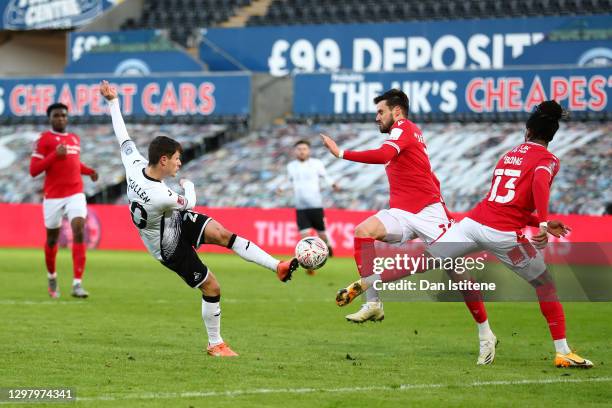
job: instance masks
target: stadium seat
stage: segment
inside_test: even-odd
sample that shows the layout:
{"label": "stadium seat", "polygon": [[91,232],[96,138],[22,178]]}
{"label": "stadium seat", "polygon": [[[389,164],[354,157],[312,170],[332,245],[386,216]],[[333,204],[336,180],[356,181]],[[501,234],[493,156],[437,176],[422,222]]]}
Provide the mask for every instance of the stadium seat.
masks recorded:
{"label": "stadium seat", "polygon": [[[235,14],[236,8],[250,4],[250,0],[234,0],[230,1],[220,0],[163,0],[159,1],[145,0],[143,6],[143,12],[139,20],[133,24],[138,27],[159,28],[165,28],[170,30],[172,39],[185,46],[189,38],[190,30],[197,27],[211,27],[226,21],[229,17]],[[265,18],[254,16],[249,20],[249,24],[265,22]]]}
{"label": "stadium seat", "polygon": [[[582,14],[611,10],[611,0],[450,0],[445,2],[428,0],[417,2],[394,2],[384,3],[366,0],[345,0],[334,2],[315,0],[274,0],[269,8],[267,16],[253,16],[248,20],[248,25],[325,23],[344,23],[423,20],[461,18],[481,18],[548,15]],[[278,9],[283,9],[283,16],[296,16],[293,18],[279,18]]]}

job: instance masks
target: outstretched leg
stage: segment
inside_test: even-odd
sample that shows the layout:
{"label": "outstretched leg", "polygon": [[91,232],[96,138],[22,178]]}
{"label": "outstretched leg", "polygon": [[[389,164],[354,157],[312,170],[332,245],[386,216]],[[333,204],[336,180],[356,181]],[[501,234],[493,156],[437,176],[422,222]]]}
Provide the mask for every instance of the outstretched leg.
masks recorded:
{"label": "outstretched leg", "polygon": [[226,229],[217,221],[210,219],[205,226],[203,243],[220,245],[230,249],[247,261],[255,263],[277,273],[277,277],[284,282],[290,279],[292,274],[299,267],[296,258],[289,261],[280,261],[276,259],[263,250],[254,243],[233,233]]}

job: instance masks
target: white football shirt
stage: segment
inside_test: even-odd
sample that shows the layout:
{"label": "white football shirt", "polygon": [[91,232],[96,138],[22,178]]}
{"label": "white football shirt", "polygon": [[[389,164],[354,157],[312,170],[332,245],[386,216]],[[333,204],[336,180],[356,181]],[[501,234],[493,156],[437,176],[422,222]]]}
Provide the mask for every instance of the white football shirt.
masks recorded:
{"label": "white football shirt", "polygon": [[132,220],[149,252],[160,261],[168,258],[173,254],[180,239],[181,215],[179,211],[193,208],[195,204],[195,193],[191,182],[189,186],[185,185],[186,193],[189,199],[173,191],[162,181],[147,176],[145,172],[148,162],[138,151],[135,144],[128,136],[120,111],[118,102],[115,98],[110,104],[114,130],[121,147],[121,157],[126,172],[127,192]]}
{"label": "white football shirt", "polygon": [[331,186],[333,182],[327,173],[324,164],[318,159],[310,158],[304,161],[296,160],[291,161],[287,166],[287,171],[288,177],[293,186],[295,205],[296,209],[322,208],[323,206],[321,191],[320,179],[324,179],[327,184]]}

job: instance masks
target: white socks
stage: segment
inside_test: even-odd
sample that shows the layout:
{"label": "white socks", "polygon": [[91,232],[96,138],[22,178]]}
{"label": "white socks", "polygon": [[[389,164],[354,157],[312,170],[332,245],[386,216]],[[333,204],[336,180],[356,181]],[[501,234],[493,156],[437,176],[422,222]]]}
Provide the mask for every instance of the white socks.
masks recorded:
{"label": "white socks", "polygon": [[558,340],[554,340],[554,344],[556,352],[559,353],[566,355],[564,354],[568,354],[572,351],[571,350],[568,345],[566,339],[564,339],[566,338]]}
{"label": "white socks", "polygon": [[[493,336],[493,334],[490,328],[488,320],[482,323],[478,323],[479,339],[481,340],[485,340]],[[565,338],[558,340],[554,340],[554,344],[556,352],[563,354],[567,354],[571,352],[571,350],[568,345]]]}
{"label": "white socks", "polygon": [[57,278],[57,274],[56,272],[52,273],[47,272],[49,273],[47,273],[48,279],[53,279]]}
{"label": "white socks", "polygon": [[235,239],[230,248],[237,254],[244,259],[250,262],[253,262],[270,270],[276,272],[279,261],[264,251],[252,242],[235,235]]}
{"label": "white socks", "polygon": [[73,278],[75,279],[73,279],[73,283],[72,285],[74,286],[78,284],[81,284],[82,280],[80,279]]}
{"label": "white socks", "polygon": [[380,302],[379,296],[378,295],[378,291],[372,286],[370,286],[370,287],[366,289],[366,293],[365,294],[367,303],[368,302]]}
{"label": "white socks", "polygon": [[208,342],[210,346],[222,343],[223,341],[220,334],[220,318],[221,314],[220,305],[220,295],[216,296],[204,296],[202,298],[202,316],[208,335]]}
{"label": "white socks", "polygon": [[493,336],[493,332],[492,332],[489,324],[488,319],[481,323],[477,323],[479,334],[479,339],[482,340],[488,339],[492,337]]}

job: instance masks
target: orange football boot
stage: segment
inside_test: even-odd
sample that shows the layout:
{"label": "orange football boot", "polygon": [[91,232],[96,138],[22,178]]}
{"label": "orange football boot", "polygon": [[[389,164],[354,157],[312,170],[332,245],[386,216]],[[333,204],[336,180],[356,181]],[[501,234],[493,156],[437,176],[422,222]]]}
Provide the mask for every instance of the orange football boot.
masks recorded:
{"label": "orange football boot", "polygon": [[277,278],[283,282],[286,282],[291,279],[293,272],[298,268],[299,264],[296,258],[292,258],[291,260],[287,261],[282,261],[278,264],[277,269]]}
{"label": "orange football boot", "polygon": [[231,350],[229,346],[224,342],[212,346],[208,346],[207,351],[208,355],[215,357],[230,357],[237,356],[239,355],[232,350]]}

